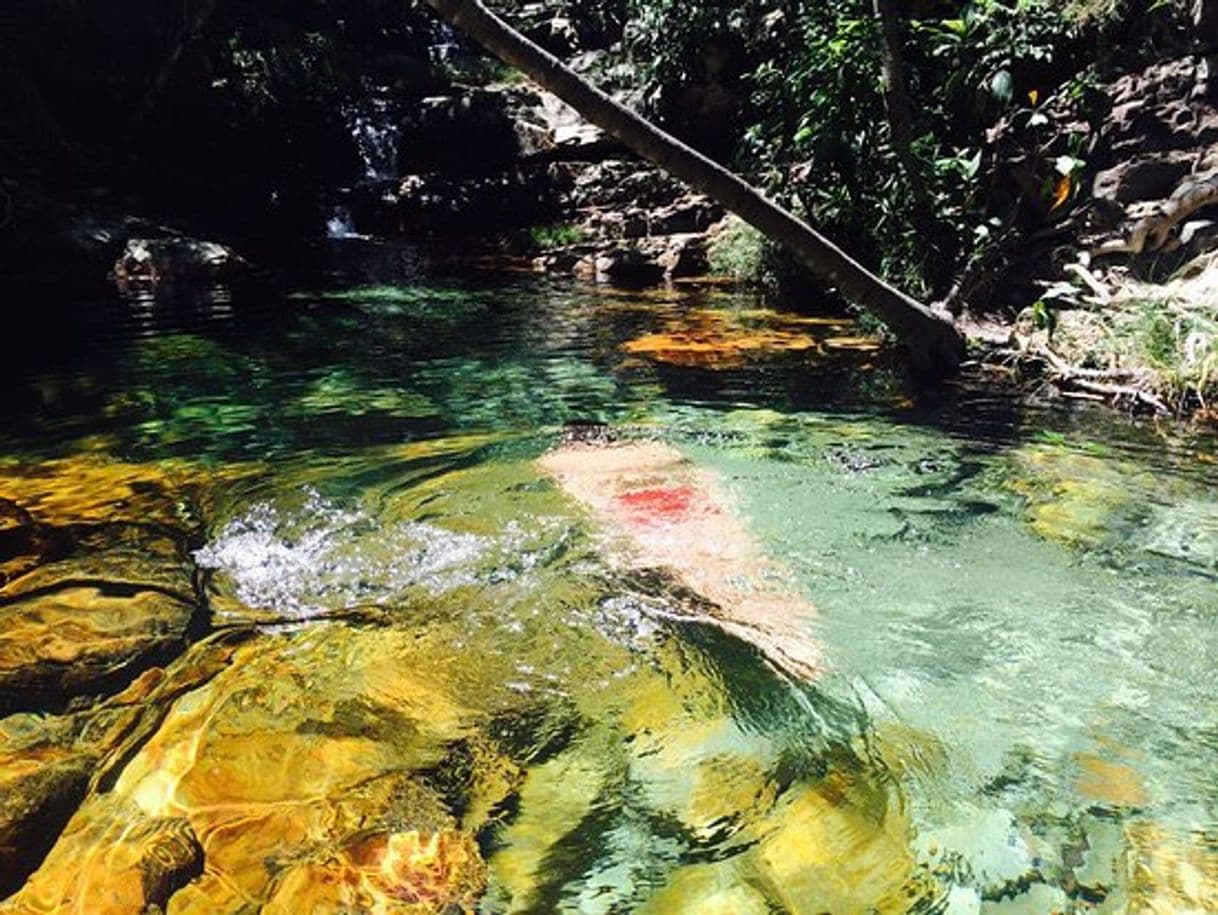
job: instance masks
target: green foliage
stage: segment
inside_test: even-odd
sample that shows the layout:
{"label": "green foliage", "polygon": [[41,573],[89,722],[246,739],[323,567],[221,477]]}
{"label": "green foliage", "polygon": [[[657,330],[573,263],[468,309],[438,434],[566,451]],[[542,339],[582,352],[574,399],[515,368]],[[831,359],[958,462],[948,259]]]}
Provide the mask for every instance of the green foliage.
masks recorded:
{"label": "green foliage", "polygon": [[247,110],[256,114],[266,108],[287,101],[328,104],[342,97],[344,77],[335,67],[336,50],[330,37],[320,32],[307,32],[273,44],[255,42],[240,27],[228,38],[223,62],[227,72],[224,85],[242,99]]}
{"label": "green foliage", "polygon": [[750,281],[760,281],[765,274],[766,242],[760,232],[740,220],[732,219],[722,231],[711,240],[707,253],[711,272],[717,275],[733,277]]}
{"label": "green foliage", "polygon": [[[686,4],[671,0],[631,0],[630,48],[650,87],[700,80],[707,46],[726,38],[744,43],[751,61],[749,108],[736,163],[767,186],[767,190],[893,280],[920,295],[943,289],[966,258],[991,242],[999,221],[982,209],[986,129],[1008,115],[1017,129],[1035,130],[1049,122],[1036,106],[1054,92],[1067,92],[1081,110],[1093,101],[1094,85],[1086,77],[1085,31],[1115,20],[1152,0],[1077,0],[1065,9],[1049,0],[976,0],[963,4],[956,17],[902,22],[905,80],[914,113],[914,136],[909,155],[898,157],[890,136],[881,69],[882,36],[870,0],[755,0]],[[1045,189],[1047,207],[1078,188],[1072,176]],[[933,226],[915,226],[912,199],[926,199],[935,221]]]}
{"label": "green foliage", "polygon": [[585,232],[580,226],[569,224],[556,224],[531,227],[529,231],[534,246],[543,251],[556,249],[579,243],[585,239]]}
{"label": "green foliage", "polygon": [[1218,380],[1218,311],[1212,308],[1172,306],[1164,302],[1145,302],[1124,329],[1125,345],[1136,358],[1152,367],[1177,387],[1190,387],[1207,392]]}
{"label": "green foliage", "polygon": [[762,13],[769,4],[765,2],[728,3],[717,0],[692,4],[681,0],[628,0],[627,38],[644,81],[654,86],[683,82],[701,70],[703,50],[710,40],[729,34],[743,35],[757,14]]}

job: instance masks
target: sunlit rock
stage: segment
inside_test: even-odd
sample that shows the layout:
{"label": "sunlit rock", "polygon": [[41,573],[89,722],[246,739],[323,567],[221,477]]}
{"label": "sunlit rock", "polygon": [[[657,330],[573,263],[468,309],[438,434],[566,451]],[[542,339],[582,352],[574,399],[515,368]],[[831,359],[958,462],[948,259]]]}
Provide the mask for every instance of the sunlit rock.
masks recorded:
{"label": "sunlit rock", "polygon": [[673,816],[697,838],[707,840],[720,833],[732,833],[754,822],[773,804],[776,787],[767,777],[767,743],[745,735],[731,718],[720,714],[713,717],[674,715],[635,733],[630,747],[629,770],[655,808]]}
{"label": "sunlit rock", "polygon": [[16,503],[34,521],[53,526],[126,523],[150,525],[161,524],[177,527],[186,519],[183,490],[191,481],[184,466],[180,474],[168,465],[131,464],[82,455],[35,463],[0,463],[0,498]]}
{"label": "sunlit rock", "polygon": [[875,338],[851,334],[852,323],[841,319],[799,316],[762,309],[732,311],[713,309],[691,309],[669,318],[663,330],[628,341],[622,346],[626,352],[660,362],[679,366],[723,370],[740,368],[752,362],[783,353],[822,355],[835,352],[873,352],[879,349],[879,341]]}
{"label": "sunlit rock", "polygon": [[671,875],[666,885],[652,896],[639,910],[640,915],[768,915],[774,910],[764,895],[742,878],[737,868],[720,865],[695,864],[680,868]]}
{"label": "sunlit rock", "polygon": [[106,685],[111,679],[133,676],[143,662],[180,649],[195,607],[158,591],[146,590],[131,594],[112,594],[95,587],[65,587],[48,593],[29,596],[0,607],[0,698],[29,698],[46,692],[56,696],[73,695]]}
{"label": "sunlit rock", "polygon": [[889,789],[857,774],[831,773],[821,784],[793,788],[775,810],[769,828],[753,854],[751,877],[768,895],[791,913],[852,912],[905,913],[909,904],[908,886],[915,877],[915,861],[909,845],[910,822]]}
{"label": "sunlit rock", "polygon": [[173,894],[202,871],[202,849],[188,822],[180,817],[149,817],[119,797],[102,796],[74,818],[44,864],[15,897],[0,907],[2,915],[23,915],[46,912],[72,913],[77,915],[135,915],[163,908]]}
{"label": "sunlit rock", "polygon": [[0,703],[28,707],[55,707],[71,696],[118,691],[150,664],[163,663],[184,648],[187,630],[199,609],[187,545],[198,533],[197,507],[215,482],[204,483],[201,471],[186,464],[141,465],[82,455],[48,461],[0,464],[0,498],[6,528],[0,532],[0,559],[7,573],[0,582]]}
{"label": "sunlit rock", "polygon": [[18,889],[25,875],[48,849],[85,794],[100,754],[95,750],[81,749],[68,722],[54,719],[46,721],[35,715],[16,715],[0,721],[0,898]]}
{"label": "sunlit rock", "polygon": [[280,876],[268,903],[261,910],[268,915],[294,915],[305,912],[390,911],[413,915],[432,913],[473,912],[486,883],[485,868],[476,845],[469,835],[452,830],[426,833],[415,830],[364,837],[322,862],[310,862],[290,868]]}
{"label": "sunlit rock", "polygon": [[1115,526],[1133,503],[1135,490],[1117,462],[1055,446],[1036,446],[1023,449],[1018,457],[1021,473],[1009,481],[1010,488],[1027,498],[1031,526],[1041,536],[1071,544],[1090,546],[1100,545],[1113,536]]}
{"label": "sunlit rock", "polygon": [[[354,910],[366,910],[360,900],[411,901],[425,907],[410,911],[442,911],[448,905],[470,908],[484,881],[484,867],[469,833],[460,830],[442,798],[416,774],[434,770],[450,757],[453,744],[470,736],[479,717],[511,698],[503,687],[476,691],[478,709],[469,708],[457,698],[457,680],[446,665],[455,656],[441,635],[402,630],[319,625],[293,634],[261,638],[227,649],[220,671],[192,691],[182,692],[152,732],[131,749],[108,794],[90,796],[19,899],[49,899],[45,886],[71,899],[101,883],[103,863],[123,852],[125,838],[99,825],[115,817],[118,804],[140,824],[184,823],[203,851],[204,871],[166,902],[170,913],[238,912],[255,899],[287,911],[326,911],[327,900],[351,899]],[[163,682],[153,675],[132,685],[123,696],[155,702],[157,690],[180,673],[170,670]],[[482,817],[512,788],[483,789]],[[71,851],[83,864],[73,870],[62,863]]]}
{"label": "sunlit rock", "polygon": [[87,793],[109,783],[111,776],[157,727],[167,706],[180,696],[200,686],[226,666],[235,648],[234,640],[221,637],[200,642],[168,668],[151,667],[133,681],[125,690],[87,710],[64,715],[16,714],[0,720],[0,896],[15,891],[40,864]]}
{"label": "sunlit rock", "polygon": [[1089,801],[1111,808],[1138,808],[1146,805],[1149,797],[1145,783],[1135,767],[1127,761],[1108,758],[1092,753],[1081,752],[1074,755],[1079,769],[1076,784],[1079,794]]}
{"label": "sunlit rock", "polygon": [[1218,853],[1211,838],[1200,832],[1190,833],[1176,831],[1149,820],[1137,820],[1126,826],[1128,848],[1124,864],[1124,885],[1103,911],[1151,913],[1155,915],[1196,915],[1218,911]]}
{"label": "sunlit rock", "polygon": [[162,238],[130,239],[112,267],[113,276],[120,289],[124,290],[133,285],[156,285],[175,282],[214,282],[233,278],[243,273],[249,265],[231,249],[218,243],[182,237],[164,237]]}
{"label": "sunlit rock", "polygon": [[506,912],[524,912],[537,903],[535,897],[545,879],[547,858],[592,810],[605,786],[607,775],[604,748],[577,744],[572,750],[529,770],[518,797],[519,813],[497,837],[501,847],[489,861],[493,878],[490,893],[492,904]]}
{"label": "sunlit rock", "polygon": [[685,329],[672,332],[644,336],[628,342],[622,347],[626,352],[677,366],[716,369],[732,369],[742,367],[751,358],[769,353],[784,352],[808,352],[816,349],[816,341],[806,334],[780,330],[727,331],[720,328],[707,327]]}

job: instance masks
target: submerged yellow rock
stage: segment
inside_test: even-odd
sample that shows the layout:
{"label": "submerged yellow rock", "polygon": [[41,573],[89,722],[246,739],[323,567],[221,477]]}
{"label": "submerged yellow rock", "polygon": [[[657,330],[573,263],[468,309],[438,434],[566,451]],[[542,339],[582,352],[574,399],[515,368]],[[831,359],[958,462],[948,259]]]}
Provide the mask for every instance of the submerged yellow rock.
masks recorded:
{"label": "submerged yellow rock", "polygon": [[669,364],[718,370],[739,368],[751,360],[768,354],[819,351],[823,348],[872,350],[879,347],[875,339],[843,335],[850,323],[839,319],[812,318],[764,310],[733,311],[709,309],[681,310],[669,318],[665,330],[628,341],[622,346],[626,352]]}
{"label": "submerged yellow rock", "polygon": [[291,868],[282,874],[270,899],[261,911],[267,915],[295,915],[306,912],[328,912],[399,913],[403,915],[425,915],[431,913],[473,912],[485,885],[485,866],[470,835],[450,830],[426,833],[414,831],[378,834],[362,839],[323,862],[311,862]]}
{"label": "submerged yellow rock", "polygon": [[1210,838],[1200,832],[1190,833],[1173,830],[1151,820],[1136,820],[1126,826],[1127,849],[1124,864],[1125,886],[1110,899],[1113,904],[1103,910],[1145,913],[1149,915],[1199,915],[1218,911],[1218,852]]}
{"label": "submerged yellow rock", "polygon": [[93,587],[66,587],[44,595],[30,596],[0,608],[0,697],[16,695],[31,696],[49,690],[57,697],[74,694],[103,684],[109,678],[123,676],[130,667],[145,659],[181,646],[194,606],[158,591],[144,590],[130,596],[108,594]]}
{"label": "submerged yellow rock", "polygon": [[[244,911],[250,904],[292,906],[304,899],[328,900],[350,895],[352,899],[397,904],[411,898],[419,913],[471,906],[484,881],[484,867],[469,833],[460,830],[439,796],[412,774],[437,766],[485,710],[466,708],[451,692],[452,683],[428,658],[444,656],[432,639],[409,629],[362,630],[329,625],[286,635],[256,639],[232,650],[227,665],[206,683],[180,697],[155,731],[129,758],[109,794],[91,796],[78,811],[45,863],[13,901],[20,912],[53,896],[77,900],[104,883],[104,869],[127,840],[115,820],[185,824],[202,851],[203,872],[169,898],[154,900],[172,913]],[[160,688],[153,681],[131,695]]]}
{"label": "submerged yellow rock", "polygon": [[794,788],[775,810],[768,830],[750,861],[752,877],[783,910],[798,915],[831,912],[840,915],[855,913],[906,913],[909,899],[905,890],[916,875],[916,863],[910,848],[910,824],[906,813],[882,785],[873,784],[857,773],[835,772],[820,784]]}
{"label": "submerged yellow rock", "polygon": [[163,908],[173,894],[202,870],[202,850],[186,819],[149,817],[117,796],[101,796],[72,820],[43,865],[18,894],[0,907],[2,915],[31,915],[52,912],[68,915],[135,915]]}

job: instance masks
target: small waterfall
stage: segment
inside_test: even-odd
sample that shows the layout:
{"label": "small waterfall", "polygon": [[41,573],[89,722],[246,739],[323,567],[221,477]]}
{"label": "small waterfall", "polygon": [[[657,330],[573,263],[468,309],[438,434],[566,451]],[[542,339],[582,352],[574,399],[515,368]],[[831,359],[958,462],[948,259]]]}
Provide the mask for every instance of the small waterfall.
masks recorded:
{"label": "small waterfall", "polygon": [[360,239],[368,237],[356,231],[353,217],[348,206],[341,204],[337,204],[332,208],[331,213],[326,222],[326,235],[332,239]]}
{"label": "small waterfall", "polygon": [[352,135],[365,170],[364,179],[375,181],[396,179],[400,136],[397,108],[386,94],[388,90],[384,87],[371,87],[369,96],[350,108],[347,114]]}
{"label": "small waterfall", "polygon": [[362,174],[354,176],[354,187],[337,189],[325,218],[325,234],[330,239],[367,239],[369,235],[359,232],[354,214],[363,211],[359,203],[380,198],[389,204],[395,200],[394,185],[398,176],[398,161],[401,133],[400,119],[402,112],[389,87],[366,83],[364,96],[347,106],[344,112],[351,136],[363,168]]}

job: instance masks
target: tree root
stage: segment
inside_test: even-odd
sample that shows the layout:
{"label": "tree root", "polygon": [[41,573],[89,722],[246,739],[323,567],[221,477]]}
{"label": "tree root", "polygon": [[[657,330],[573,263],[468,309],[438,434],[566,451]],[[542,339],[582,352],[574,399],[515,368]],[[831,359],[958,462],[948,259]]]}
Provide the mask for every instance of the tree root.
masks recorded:
{"label": "tree root", "polygon": [[1139,374],[1131,370],[1113,369],[1089,369],[1071,365],[1044,344],[1032,344],[1024,353],[1048,367],[1048,380],[1065,392],[1082,392],[1116,404],[1127,404],[1137,408],[1148,409],[1159,415],[1168,415],[1172,412],[1164,401],[1153,392],[1138,384]]}

